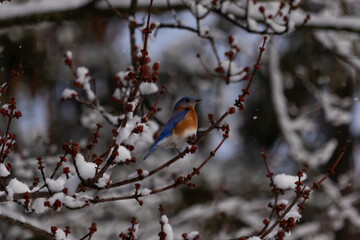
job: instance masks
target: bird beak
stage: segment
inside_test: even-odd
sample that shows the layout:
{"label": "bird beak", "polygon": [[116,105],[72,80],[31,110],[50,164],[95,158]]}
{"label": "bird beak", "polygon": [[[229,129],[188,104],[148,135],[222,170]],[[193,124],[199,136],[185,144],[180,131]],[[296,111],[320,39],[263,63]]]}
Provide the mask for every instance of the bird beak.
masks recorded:
{"label": "bird beak", "polygon": [[195,104],[201,101],[201,99],[196,99],[192,101],[194,102],[192,103],[196,103]]}

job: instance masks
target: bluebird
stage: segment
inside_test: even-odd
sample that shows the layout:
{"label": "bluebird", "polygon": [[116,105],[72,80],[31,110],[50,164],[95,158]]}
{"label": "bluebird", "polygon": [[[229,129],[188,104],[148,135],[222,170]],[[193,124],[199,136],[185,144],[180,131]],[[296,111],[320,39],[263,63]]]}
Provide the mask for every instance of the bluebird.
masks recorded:
{"label": "bluebird", "polygon": [[189,136],[196,135],[198,124],[197,116],[194,106],[202,99],[197,99],[190,97],[182,97],[175,105],[171,117],[162,130],[159,136],[155,142],[148,151],[144,158],[144,160],[148,158],[159,146],[164,147],[174,147],[179,153],[178,148],[184,146]]}

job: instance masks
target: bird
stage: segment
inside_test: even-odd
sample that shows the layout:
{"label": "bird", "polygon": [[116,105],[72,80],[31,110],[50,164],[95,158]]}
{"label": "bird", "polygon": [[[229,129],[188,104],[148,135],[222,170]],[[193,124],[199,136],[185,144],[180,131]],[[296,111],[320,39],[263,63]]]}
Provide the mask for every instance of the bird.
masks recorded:
{"label": "bird", "polygon": [[174,106],[172,114],[170,118],[160,133],[154,144],[150,148],[146,154],[143,160],[145,160],[159,147],[166,147],[164,148],[174,147],[177,152],[179,153],[178,149],[186,144],[187,140],[190,136],[196,135],[198,124],[197,114],[195,110],[195,105],[202,100],[191,97],[183,97]]}

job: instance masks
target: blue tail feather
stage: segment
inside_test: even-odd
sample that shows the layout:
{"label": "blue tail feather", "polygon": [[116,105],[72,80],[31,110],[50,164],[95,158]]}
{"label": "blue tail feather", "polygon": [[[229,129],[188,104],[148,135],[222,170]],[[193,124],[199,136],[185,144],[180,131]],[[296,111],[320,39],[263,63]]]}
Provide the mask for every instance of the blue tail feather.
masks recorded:
{"label": "blue tail feather", "polygon": [[144,160],[146,160],[157,148],[157,144],[155,143],[149,150],[143,159]]}
{"label": "blue tail feather", "polygon": [[159,136],[155,142],[152,146],[148,151],[143,160],[147,159],[157,148],[159,143],[161,142],[172,135],[172,132],[174,128],[178,123],[184,119],[187,114],[189,110],[188,109],[177,112],[173,112],[172,116],[161,132]]}
{"label": "blue tail feather", "polygon": [[157,148],[159,143],[168,137],[172,134],[172,129],[170,129],[166,132],[162,132],[158,138],[152,146],[148,151],[143,160],[147,159]]}

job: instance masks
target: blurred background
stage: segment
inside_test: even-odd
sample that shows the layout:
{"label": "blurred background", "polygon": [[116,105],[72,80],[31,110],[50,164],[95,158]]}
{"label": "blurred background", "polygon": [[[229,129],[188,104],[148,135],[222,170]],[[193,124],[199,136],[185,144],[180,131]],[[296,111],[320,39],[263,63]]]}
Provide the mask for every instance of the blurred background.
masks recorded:
{"label": "blurred background", "polygon": [[[15,204],[0,204],[0,211],[10,211],[21,215],[46,229],[51,225],[62,226],[70,225],[75,236],[84,235],[91,222],[98,222],[98,232],[93,239],[116,239],[122,228],[127,226],[132,216],[137,216],[140,227],[138,239],[156,239],[160,228],[158,221],[158,204],[163,203],[178,240],[183,232],[198,230],[202,239],[228,239],[256,234],[262,227],[262,220],[271,212],[267,205],[272,196],[260,151],[263,146],[269,154],[269,166],[276,174],[283,173],[293,175],[307,163],[310,167],[308,178],[309,185],[323,175],[336,159],[342,146],[348,149],[336,170],[336,174],[325,182],[323,188],[313,194],[307,205],[302,218],[289,239],[360,239],[360,195],[359,191],[360,157],[359,50],[360,4],[357,0],[329,1],[303,1],[298,11],[309,13],[314,22],[283,34],[272,34],[261,62],[261,70],[257,74],[244,110],[226,118],[225,122],[230,124],[230,137],[196,179],[197,189],[189,190],[185,186],[146,198],[142,207],[135,201],[123,201],[96,205],[79,211],[47,212],[43,214],[27,213]],[[12,158],[28,168],[36,167],[35,156],[47,156],[44,164],[54,165],[61,153],[61,145],[65,142],[87,143],[93,131],[93,124],[100,119],[104,125],[97,151],[103,152],[112,139],[111,131],[114,127],[92,111],[76,101],[59,101],[64,88],[73,88],[74,75],[64,63],[63,55],[67,51],[73,52],[73,65],[87,67],[96,82],[96,94],[102,106],[115,115],[123,112],[121,106],[111,98],[116,86],[115,75],[131,66],[130,37],[128,16],[130,1],[110,1],[125,16],[121,18],[102,1],[67,1],[57,5],[56,1],[15,0],[0,4],[0,82],[9,81],[8,93],[0,99],[5,104],[11,96],[15,96],[23,117],[12,125],[12,130],[17,136],[16,153]],[[208,40],[200,37],[194,32],[176,28],[159,28],[150,36],[149,53],[151,61],[160,63],[159,86],[167,84],[167,92],[161,100],[156,117],[159,127],[166,122],[174,103],[184,95],[203,99],[197,106],[200,131],[210,126],[206,115],[212,113],[219,118],[241,93],[247,81],[228,84],[213,71],[218,64]],[[262,34],[250,32],[232,23],[214,11],[201,20],[202,27],[208,27],[221,59],[225,60],[225,52],[229,50],[228,36],[233,35],[240,50],[234,62],[239,67],[254,67],[258,54],[258,48],[262,42]],[[155,179],[147,181],[143,185],[160,187],[172,181],[175,176],[189,173],[193,167],[198,165],[221,140],[222,133],[214,131],[199,143],[199,152],[178,162]],[[174,11],[184,26],[197,27],[197,22],[188,1],[170,1],[172,8],[163,1],[155,0],[151,22],[174,23]],[[117,181],[137,168],[152,169],[177,154],[170,150],[159,150],[146,162],[138,161],[135,166],[114,168],[112,178]],[[0,239],[34,239],[32,233],[2,222],[0,226]],[[147,1],[139,1],[135,17],[139,25],[144,23]],[[26,181],[32,182],[34,172],[28,171],[13,173]],[[270,5],[278,1],[250,1],[256,11],[260,3],[271,10]],[[141,46],[143,38],[140,27],[135,30],[137,46]],[[18,68],[22,64],[20,76],[14,78],[11,71]],[[134,153],[140,160],[146,151],[146,147]],[[205,70],[196,54],[199,54],[212,74]],[[147,101],[154,103],[157,94],[146,96]],[[131,191],[130,186],[116,191],[121,194]],[[238,6],[243,6],[248,1],[235,1]],[[205,6],[212,1],[197,1]],[[281,196],[289,200],[296,195]],[[259,33],[264,28],[259,20]],[[7,122],[1,121],[2,130]]]}

